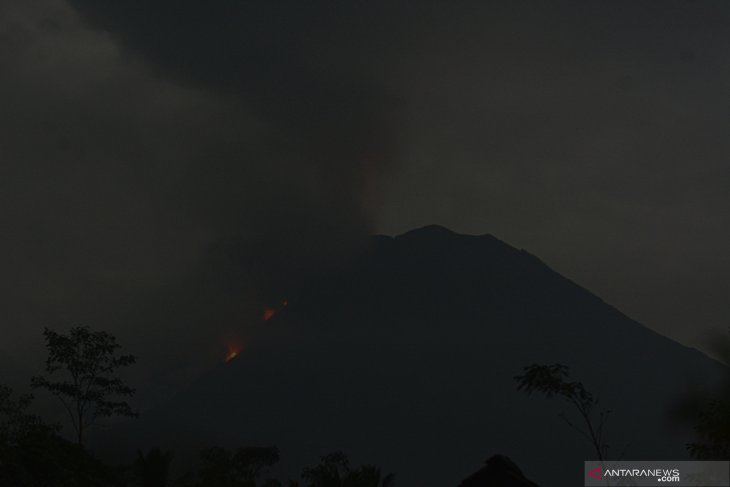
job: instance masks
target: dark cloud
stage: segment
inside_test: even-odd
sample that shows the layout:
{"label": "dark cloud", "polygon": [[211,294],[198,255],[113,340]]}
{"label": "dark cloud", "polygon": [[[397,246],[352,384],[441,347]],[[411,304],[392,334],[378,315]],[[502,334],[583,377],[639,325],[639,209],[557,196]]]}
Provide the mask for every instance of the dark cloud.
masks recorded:
{"label": "dark cloud", "polygon": [[[356,50],[365,46],[352,31],[352,44],[332,42],[343,26],[314,10],[297,13],[282,5],[248,9],[230,3],[203,10],[194,2],[162,7],[147,2],[68,4],[47,0],[33,9],[18,2],[5,5],[2,29],[3,92],[11,93],[1,119],[3,156],[3,227],[10,230],[2,244],[7,273],[3,281],[5,320],[19,344],[32,339],[36,346],[26,349],[8,345],[7,353],[27,364],[36,362],[24,350],[38,351],[41,326],[66,326],[83,322],[110,329],[130,339],[147,360],[195,368],[194,356],[219,358],[226,338],[242,334],[259,320],[261,307],[316,270],[348,257],[372,231],[372,207],[381,173],[387,169],[399,144],[392,126],[402,104],[372,79],[376,66],[365,65]],[[336,14],[357,23],[355,11]]]}
{"label": "dark cloud", "polygon": [[456,8],[442,8],[443,19],[421,47],[429,55],[407,57],[399,77],[408,80],[410,120],[402,162],[388,183],[390,189],[381,209],[380,228],[389,233],[435,222],[469,233],[490,232],[545,259],[551,265],[649,326],[692,345],[701,345],[708,327],[725,328],[730,260],[728,256],[730,200],[725,189],[730,181],[727,161],[730,151],[726,136],[729,72],[726,62],[730,44],[723,25],[730,15],[727,4],[714,2],[515,2],[459,15]]}
{"label": "dark cloud", "polygon": [[[129,53],[170,83],[222,97],[264,126],[258,135],[244,143],[249,153],[242,151],[238,140],[226,147],[202,144],[201,156],[207,159],[196,178],[192,204],[207,222],[214,222],[224,235],[227,247],[263,264],[265,279],[273,273],[276,263],[287,261],[280,273],[287,274],[291,265],[314,255],[328,255],[373,231],[368,207],[380,176],[395,153],[397,137],[392,126],[401,102],[380,85],[388,61],[385,51],[373,58],[372,33],[393,9],[357,3],[343,4],[287,2],[275,3],[225,1],[203,6],[198,2],[89,2],[80,0],[70,2],[94,26],[109,34]],[[232,139],[250,137],[248,133],[227,126]],[[267,255],[273,244],[275,255]],[[294,252],[295,259],[284,258]],[[222,124],[213,122],[216,131]]]}
{"label": "dark cloud", "polygon": [[275,299],[313,270],[350,254],[374,230],[396,233],[433,222],[471,233],[488,232],[526,249],[657,330],[698,345],[694,324],[724,328],[728,279],[729,147],[726,139],[730,44],[724,28],[730,15],[726,3],[704,2],[378,2],[191,2],[37,0],[32,7],[21,1],[0,3],[0,88],[4,94],[0,120],[0,218],[2,222],[2,331],[13,338],[0,343],[1,354],[35,365],[42,327],[83,322],[111,329],[130,340],[144,330],[140,351],[178,364],[181,380],[196,370],[189,356],[218,356],[224,339],[245,329],[258,318],[262,303]]}

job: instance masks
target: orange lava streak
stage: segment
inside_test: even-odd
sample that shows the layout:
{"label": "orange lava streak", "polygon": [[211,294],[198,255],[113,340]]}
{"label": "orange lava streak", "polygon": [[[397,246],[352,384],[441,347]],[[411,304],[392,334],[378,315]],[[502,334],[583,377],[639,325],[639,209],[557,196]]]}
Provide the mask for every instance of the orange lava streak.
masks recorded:
{"label": "orange lava streak", "polygon": [[263,315],[263,319],[264,321],[268,321],[272,318],[273,318],[277,311],[273,308],[266,308],[264,311]]}
{"label": "orange lava streak", "polygon": [[225,358],[225,363],[229,363],[236,358],[239,354],[239,350],[236,348],[229,347],[229,351]]}
{"label": "orange lava streak", "polygon": [[278,309],[274,307],[269,307],[265,308],[263,313],[263,317],[262,317],[264,321],[268,321],[272,319],[277,313],[281,311],[288,306],[288,299],[283,299],[279,308]]}

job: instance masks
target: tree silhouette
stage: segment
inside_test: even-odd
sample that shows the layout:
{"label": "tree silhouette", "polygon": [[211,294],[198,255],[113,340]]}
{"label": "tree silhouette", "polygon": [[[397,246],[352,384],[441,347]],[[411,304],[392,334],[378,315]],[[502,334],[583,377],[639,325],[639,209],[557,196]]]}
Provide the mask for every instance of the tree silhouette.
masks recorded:
{"label": "tree silhouette", "polygon": [[338,451],[322,457],[320,464],[311,468],[305,468],[302,475],[306,487],[392,487],[394,483],[394,475],[390,474],[382,477],[380,469],[372,465],[364,465],[357,469],[350,469],[349,461],[344,453]]}
{"label": "tree silhouette", "polygon": [[698,413],[698,419],[694,429],[699,437],[698,441],[689,443],[687,447],[692,457],[701,460],[730,460],[730,401],[723,399],[714,399],[706,402]]}
{"label": "tree silhouette", "polygon": [[37,467],[39,450],[38,445],[46,445],[50,437],[54,435],[57,428],[46,424],[37,416],[27,411],[33,399],[32,395],[23,395],[16,399],[13,396],[11,388],[0,384],[0,485],[14,485],[37,478],[32,473]]}
{"label": "tree silhouette", "polygon": [[[202,487],[212,486],[221,487],[257,487],[259,480],[268,473],[268,469],[279,461],[279,450],[275,447],[247,447],[239,448],[232,453],[225,449],[218,447],[214,447],[200,451],[201,464],[198,472],[186,476],[179,480],[176,485]],[[259,487],[280,487],[282,483],[273,479],[263,479]]]}
{"label": "tree silhouette", "polygon": [[43,487],[47,486],[64,487],[124,485],[124,479],[90,455],[81,446],[67,441],[57,435],[58,426],[44,423],[41,418],[27,411],[33,399],[31,395],[23,395],[15,399],[10,388],[6,386],[0,386],[0,485],[18,487]]}
{"label": "tree silhouette", "polygon": [[13,399],[12,389],[5,385],[0,385],[0,446],[10,446],[22,443],[25,439],[33,437],[45,436],[53,434],[58,430],[58,426],[45,424],[40,417],[34,414],[29,413],[28,409],[34,399],[31,394],[22,395],[17,399]]}
{"label": "tree silhouette", "polygon": [[[135,391],[114,375],[119,369],[135,364],[135,358],[131,355],[118,355],[119,345],[111,334],[102,331],[93,332],[87,327],[78,326],[71,329],[67,336],[46,328],[44,334],[48,354],[45,369],[49,377],[40,376],[33,377],[31,383],[34,388],[44,388],[59,399],[68,413],[77,437],[77,444],[82,445],[85,431],[100,417],[116,415],[132,417],[136,416],[127,402],[119,397],[132,397]],[[55,381],[49,378],[59,372],[65,373],[65,377]]]}
{"label": "tree silhouette", "polygon": [[[687,449],[692,457],[701,460],[730,460],[730,375],[725,368],[724,382],[719,389],[711,393],[703,392],[693,394],[685,398],[681,407],[683,415],[695,422],[694,429],[697,436],[696,441],[688,444]],[[726,334],[714,336],[711,342],[711,349],[720,361],[726,364],[730,364],[730,340]]]}
{"label": "tree silhouette", "polygon": [[305,487],[341,487],[344,479],[347,475],[349,471],[349,461],[344,453],[338,451],[328,454],[321,458],[321,462],[317,466],[310,468],[305,468],[302,474],[302,478],[305,482]]}
{"label": "tree silhouette", "polygon": [[171,452],[164,452],[157,448],[153,448],[146,455],[138,451],[134,466],[135,477],[139,483],[140,487],[163,487],[168,485],[168,481],[170,466],[173,456]]}
{"label": "tree silhouette", "polygon": [[593,412],[599,401],[579,381],[569,381],[569,368],[563,364],[541,365],[533,364],[523,368],[524,375],[514,377],[518,384],[518,390],[523,390],[529,395],[535,392],[541,393],[548,397],[560,396],[573,405],[578,412],[585,426],[585,429],[578,426],[568,419],[566,415],[562,414],[560,416],[569,426],[578,432],[591,443],[596,453],[598,460],[603,461],[608,449],[603,437],[605,424],[611,411],[607,410],[600,411],[597,424],[593,422]]}

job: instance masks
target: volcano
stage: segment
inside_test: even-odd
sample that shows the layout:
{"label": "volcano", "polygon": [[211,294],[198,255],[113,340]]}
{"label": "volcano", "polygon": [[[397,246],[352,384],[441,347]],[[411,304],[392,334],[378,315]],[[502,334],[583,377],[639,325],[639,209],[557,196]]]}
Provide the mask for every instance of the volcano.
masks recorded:
{"label": "volcano", "polygon": [[355,464],[374,463],[395,474],[399,487],[456,486],[495,453],[513,458],[525,475],[541,486],[583,486],[583,461],[593,459],[592,447],[558,417],[563,412],[571,419],[571,406],[557,398],[545,399],[518,392],[514,378],[525,365],[559,363],[569,366],[572,376],[601,398],[599,407],[613,411],[606,429],[610,458],[672,460],[688,459],[685,444],[692,440],[690,427],[673,422],[671,413],[690,384],[711,386],[722,378],[726,368],[700,352],[666,338],[631,319],[586,290],[555,272],[534,256],[488,235],[461,235],[433,225],[395,237],[375,236],[367,252],[356,260],[287,293],[288,306],[272,326],[264,326],[237,359],[213,369],[158,412],[142,416],[139,425],[149,442],[178,449],[185,445],[232,446],[275,444],[281,449],[282,467],[292,478],[326,452],[344,450]]}

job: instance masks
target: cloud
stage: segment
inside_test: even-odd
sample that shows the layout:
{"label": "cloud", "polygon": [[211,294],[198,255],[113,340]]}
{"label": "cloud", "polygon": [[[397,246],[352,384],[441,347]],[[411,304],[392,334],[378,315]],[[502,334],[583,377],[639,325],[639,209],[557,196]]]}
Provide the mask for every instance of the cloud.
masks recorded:
{"label": "cloud", "polygon": [[114,331],[152,362],[194,370],[197,358],[217,356],[223,337],[243,332],[258,318],[262,305],[318,268],[348,257],[372,231],[372,209],[380,177],[394,158],[399,141],[392,125],[401,103],[370,79],[353,46],[341,45],[334,52],[313,33],[333,26],[316,11],[300,13],[277,5],[253,12],[223,2],[202,10],[195,1],[166,5],[147,2],[70,2],[42,0],[31,6],[21,2],[4,2],[0,24],[0,61],[3,72],[0,88],[9,96],[0,117],[2,226],[8,230],[0,246],[3,263],[2,302],[3,352],[13,359],[19,371],[37,365],[42,326],[65,328],[79,322]]}
{"label": "cloud", "polygon": [[17,359],[40,347],[40,328],[82,322],[113,330],[133,340],[143,332],[144,352],[187,367],[191,356],[222,354],[221,337],[246,329],[266,301],[277,299],[311,272],[347,256],[375,229],[393,234],[433,222],[471,233],[488,232],[531,251],[631,315],[672,336],[693,340],[696,321],[719,327],[728,311],[723,292],[727,282],[728,146],[724,136],[728,8],[722,3],[668,2],[660,9],[645,3],[527,2],[420,2],[182,1],[38,0],[31,6],[19,0],[0,5],[0,87],[6,95],[0,117],[0,218],[6,235],[2,240],[2,332],[13,338],[0,343],[0,351]]}

